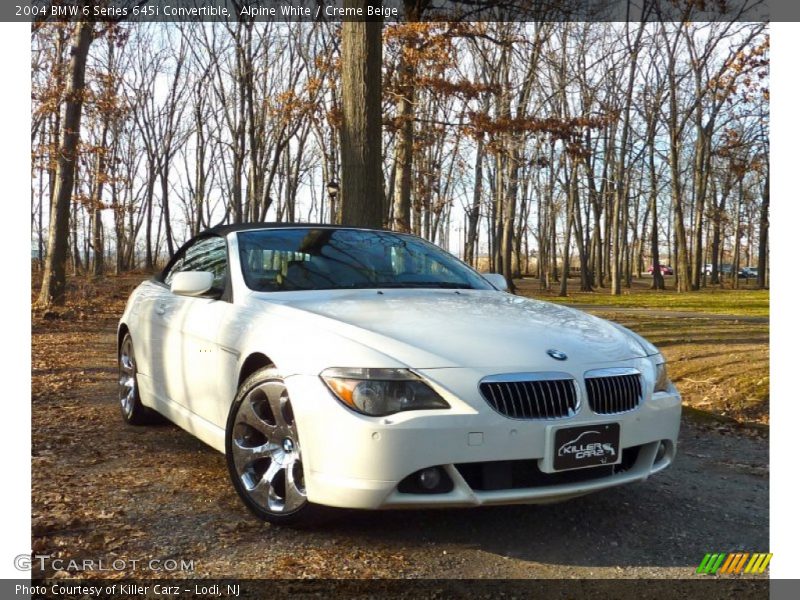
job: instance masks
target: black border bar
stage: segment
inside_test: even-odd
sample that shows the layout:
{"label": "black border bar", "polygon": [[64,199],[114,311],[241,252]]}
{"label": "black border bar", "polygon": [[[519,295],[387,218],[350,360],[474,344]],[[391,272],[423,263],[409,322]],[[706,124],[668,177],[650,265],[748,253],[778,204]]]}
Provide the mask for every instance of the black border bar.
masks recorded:
{"label": "black border bar", "polygon": [[424,598],[544,598],[548,600],[573,599],[603,600],[614,599],[659,600],[710,598],[769,599],[771,590],[774,598],[798,597],[799,580],[771,581],[765,577],[749,578],[699,575],[689,579],[604,579],[498,580],[476,579],[369,579],[255,580],[219,579],[187,579],[113,580],[64,578],[37,580],[4,580],[0,585],[0,595],[3,599],[20,598],[45,599],[99,599],[108,600],[140,598],[174,600],[217,598],[257,599],[268,598],[410,598],[417,600]]}
{"label": "black border bar", "polygon": [[[315,21],[338,22],[346,20],[396,22],[405,20],[404,0],[241,0],[4,0],[0,4],[0,22],[21,22],[91,20],[97,21],[166,22],[188,21],[193,22],[280,21],[288,22]],[[800,21],[800,3],[788,0],[416,0],[423,10],[418,17],[424,21],[494,21],[517,22],[552,21],[610,22],[615,21]]]}

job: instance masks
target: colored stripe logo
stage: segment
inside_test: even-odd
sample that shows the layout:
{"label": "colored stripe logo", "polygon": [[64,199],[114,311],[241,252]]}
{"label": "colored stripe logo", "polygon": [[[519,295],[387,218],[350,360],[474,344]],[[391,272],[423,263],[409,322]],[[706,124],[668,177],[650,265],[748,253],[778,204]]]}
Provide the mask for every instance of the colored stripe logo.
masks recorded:
{"label": "colored stripe logo", "polygon": [[696,570],[696,574],[708,574],[712,575],[719,574],[759,574],[764,573],[773,555],[772,553],[707,553]]}

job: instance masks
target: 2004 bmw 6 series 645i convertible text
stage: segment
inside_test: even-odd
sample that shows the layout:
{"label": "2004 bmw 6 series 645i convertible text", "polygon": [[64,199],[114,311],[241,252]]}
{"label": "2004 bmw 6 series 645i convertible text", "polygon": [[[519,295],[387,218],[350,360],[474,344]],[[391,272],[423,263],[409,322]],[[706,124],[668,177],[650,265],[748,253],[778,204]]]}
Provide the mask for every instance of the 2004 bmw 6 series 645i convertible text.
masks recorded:
{"label": "2004 bmw 6 series 645i convertible text", "polygon": [[214,228],[184,244],[160,276],[141,284],[132,294],[119,324],[120,403],[125,421],[141,425],[157,412],[225,454],[233,486],[246,505],[259,517],[277,523],[306,522],[320,505],[371,509],[552,502],[643,479],[669,465],[674,458],[681,410],[680,396],[667,377],[664,358],[654,346],[628,329],[572,309],[508,294],[503,276],[480,274],[441,249],[414,236],[385,231],[327,226],[253,224]]}

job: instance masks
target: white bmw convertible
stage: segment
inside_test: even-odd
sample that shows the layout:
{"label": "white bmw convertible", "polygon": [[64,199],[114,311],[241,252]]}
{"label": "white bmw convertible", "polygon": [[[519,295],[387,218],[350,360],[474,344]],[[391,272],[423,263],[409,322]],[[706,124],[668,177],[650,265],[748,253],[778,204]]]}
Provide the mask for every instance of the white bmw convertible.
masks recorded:
{"label": "white bmw convertible", "polygon": [[502,275],[481,275],[443,250],[417,237],[386,231],[327,226],[259,224],[217,227],[185,243],[160,276],[141,284],[131,295],[118,327],[119,399],[125,421],[143,425],[158,412],[225,455],[233,486],[247,507],[260,518],[276,523],[303,523],[322,505],[365,509],[468,506],[551,502],[646,478],[670,465],[675,455],[681,408],[680,396],[668,378],[664,358],[654,346],[628,329],[572,309],[510,295]]}

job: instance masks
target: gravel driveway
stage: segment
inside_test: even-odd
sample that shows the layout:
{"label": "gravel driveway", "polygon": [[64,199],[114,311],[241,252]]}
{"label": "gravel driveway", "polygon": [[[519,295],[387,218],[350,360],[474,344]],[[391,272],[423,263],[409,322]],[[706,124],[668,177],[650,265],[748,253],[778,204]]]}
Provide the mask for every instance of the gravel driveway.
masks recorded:
{"label": "gravel driveway", "polygon": [[[674,467],[646,481],[554,505],[430,511],[342,512],[331,522],[312,530],[281,529],[256,521],[243,507],[229,484],[224,457],[170,423],[138,429],[122,424],[115,398],[114,322],[110,318],[33,326],[33,551],[68,559],[95,557],[111,560],[180,559],[193,561],[192,571],[177,573],[126,568],[112,576],[269,577],[615,578],[690,577],[706,552],[768,551],[769,535],[768,439],[751,433],[684,422]],[[86,572],[81,575],[109,577],[109,573]]]}

